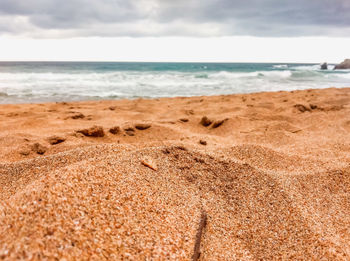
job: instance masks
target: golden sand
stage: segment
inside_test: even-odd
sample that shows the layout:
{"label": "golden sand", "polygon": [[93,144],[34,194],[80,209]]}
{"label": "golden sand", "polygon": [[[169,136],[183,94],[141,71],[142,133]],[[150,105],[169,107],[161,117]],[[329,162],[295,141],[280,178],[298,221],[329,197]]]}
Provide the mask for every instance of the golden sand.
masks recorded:
{"label": "golden sand", "polygon": [[53,260],[253,260],[350,260],[350,89],[330,89],[203,97],[129,100],[10,105],[0,105],[0,259]]}

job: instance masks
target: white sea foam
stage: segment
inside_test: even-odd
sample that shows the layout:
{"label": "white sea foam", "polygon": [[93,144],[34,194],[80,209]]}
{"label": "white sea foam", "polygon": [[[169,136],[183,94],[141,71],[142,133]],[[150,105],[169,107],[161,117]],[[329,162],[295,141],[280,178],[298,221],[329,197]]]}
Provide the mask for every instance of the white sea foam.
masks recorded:
{"label": "white sea foam", "polygon": [[273,65],[273,68],[288,68],[288,65],[284,64],[280,64],[282,65]]}
{"label": "white sea foam", "polygon": [[174,71],[116,71],[96,72],[92,71],[70,72],[0,72],[0,103],[72,100],[120,98],[189,96],[200,95],[210,95],[266,91],[289,90],[315,88],[324,88],[332,86],[343,87],[350,86],[350,71],[320,71],[318,65],[306,66],[298,66],[276,67],[272,70],[260,70],[247,72],[237,71],[212,71],[208,70],[188,72]]}
{"label": "white sea foam", "polygon": [[334,69],[335,65],[333,64],[328,64],[327,69],[328,70],[321,70],[321,65],[308,65],[294,66],[290,66],[289,68],[294,70],[305,71],[332,71]]}
{"label": "white sea foam", "polygon": [[290,70],[287,70],[283,71],[263,71],[259,72],[259,76],[263,76],[271,78],[288,78],[292,76],[292,72]]}

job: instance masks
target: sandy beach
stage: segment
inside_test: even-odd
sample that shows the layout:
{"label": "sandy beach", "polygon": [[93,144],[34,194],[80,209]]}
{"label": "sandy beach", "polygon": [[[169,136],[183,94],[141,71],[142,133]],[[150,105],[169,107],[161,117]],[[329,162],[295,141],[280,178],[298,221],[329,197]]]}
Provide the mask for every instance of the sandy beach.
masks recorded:
{"label": "sandy beach", "polygon": [[0,105],[0,259],[55,260],[303,260],[350,260],[350,87],[286,92],[273,92],[202,97],[123,100]]}

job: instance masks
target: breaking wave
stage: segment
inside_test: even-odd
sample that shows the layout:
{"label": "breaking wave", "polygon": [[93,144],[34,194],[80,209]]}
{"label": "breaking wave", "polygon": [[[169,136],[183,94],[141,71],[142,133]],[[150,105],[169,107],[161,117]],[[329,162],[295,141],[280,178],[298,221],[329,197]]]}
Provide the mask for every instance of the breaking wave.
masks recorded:
{"label": "breaking wave", "polygon": [[60,69],[43,67],[26,69],[15,67],[5,70],[0,70],[0,103],[53,101],[72,100],[105,99],[133,98],[142,97],[152,98],[163,97],[227,94],[285,90],[306,89],[310,88],[345,87],[349,86],[350,71],[335,71],[331,70],[321,71],[319,65],[244,64],[240,66],[236,65],[230,67],[226,64],[208,64],[204,65],[188,64],[178,65],[166,64],[166,70],[162,70],[162,64],[148,68],[144,65],[140,68],[134,65],[133,70],[114,70],[109,68],[105,70],[91,68],[85,64],[80,71],[79,66],[75,65],[74,70],[68,66]]}

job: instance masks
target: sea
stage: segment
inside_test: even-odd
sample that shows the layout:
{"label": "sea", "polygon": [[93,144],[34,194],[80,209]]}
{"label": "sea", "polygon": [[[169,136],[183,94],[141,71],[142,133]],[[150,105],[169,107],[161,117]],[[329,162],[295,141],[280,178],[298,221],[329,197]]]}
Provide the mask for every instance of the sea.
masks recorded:
{"label": "sea", "polygon": [[128,99],[169,97],[231,94],[274,91],[286,91],[319,88],[338,87],[350,87],[350,70],[333,70],[334,65],[329,65],[328,70],[321,70],[319,64],[260,63],[158,63],[124,62],[0,62],[0,104],[69,101],[95,100],[108,99]]}

